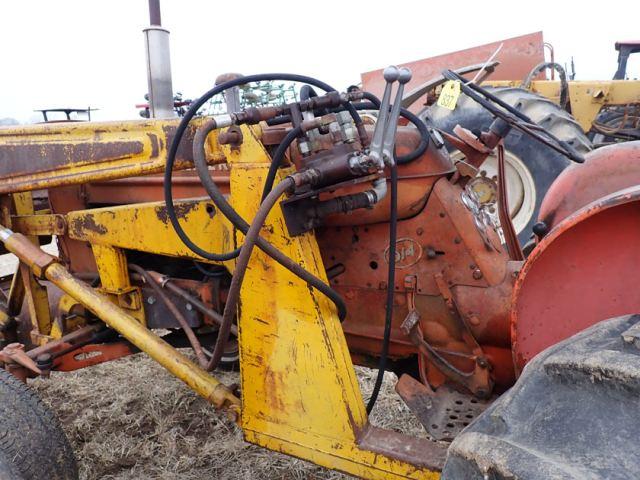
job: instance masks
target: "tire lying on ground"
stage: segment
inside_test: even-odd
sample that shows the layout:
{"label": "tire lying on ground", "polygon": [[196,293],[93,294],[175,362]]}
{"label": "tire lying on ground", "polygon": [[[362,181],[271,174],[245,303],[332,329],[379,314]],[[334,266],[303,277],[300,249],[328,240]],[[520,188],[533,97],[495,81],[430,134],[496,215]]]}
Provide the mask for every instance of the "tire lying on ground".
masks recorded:
{"label": "tire lying on ground", "polygon": [[[523,245],[531,238],[532,232],[531,227],[536,223],[539,207],[546,192],[554,180],[570,163],[567,158],[520,131],[512,130],[505,140],[505,157],[509,203],[512,220],[520,241]],[[546,98],[527,90],[512,87],[506,88],[496,88],[486,87],[489,91],[513,107],[517,108],[534,121],[547,129],[558,138],[567,142],[583,155],[591,150],[591,143],[579,125],[570,114]],[[489,112],[465,95],[461,95],[453,111],[434,105],[424,110],[419,114],[420,118],[427,119],[437,128],[452,133],[454,128],[458,124],[476,134],[488,129],[493,119]],[[490,183],[478,182],[476,190],[481,201],[495,204],[495,189]],[[497,175],[497,159],[490,156],[480,168],[481,176],[489,180]],[[448,145],[455,161],[463,158],[463,156]],[[497,223],[497,204],[490,213]]]}
{"label": "tire lying on ground", "polygon": [[621,334],[640,321],[640,315],[629,315],[602,322],[538,354],[525,368],[517,383],[468,426],[450,445],[441,480],[560,480],[625,480],[640,477],[640,417],[637,413],[640,407],[640,349],[623,341]]}
{"label": "tire lying on ground", "polygon": [[14,480],[76,480],[78,476],[77,464],[70,445],[56,418],[29,387],[4,370],[0,368],[0,478]]}

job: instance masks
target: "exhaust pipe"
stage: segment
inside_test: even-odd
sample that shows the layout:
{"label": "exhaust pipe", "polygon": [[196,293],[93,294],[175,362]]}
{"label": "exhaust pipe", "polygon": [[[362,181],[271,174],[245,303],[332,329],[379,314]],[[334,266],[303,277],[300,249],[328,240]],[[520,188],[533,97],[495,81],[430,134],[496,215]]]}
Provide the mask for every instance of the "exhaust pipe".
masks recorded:
{"label": "exhaust pipe", "polygon": [[169,31],[161,27],[160,0],[149,0],[150,27],[144,29],[148,84],[150,116],[152,118],[168,118],[175,117],[170,59]]}

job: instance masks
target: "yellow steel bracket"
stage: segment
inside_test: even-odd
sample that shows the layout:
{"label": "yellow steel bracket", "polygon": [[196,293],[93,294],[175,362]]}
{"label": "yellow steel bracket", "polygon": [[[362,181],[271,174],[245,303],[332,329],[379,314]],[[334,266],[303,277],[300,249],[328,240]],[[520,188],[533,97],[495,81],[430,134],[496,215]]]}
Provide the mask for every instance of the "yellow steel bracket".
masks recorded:
{"label": "yellow steel bracket", "polygon": [[[9,297],[10,311],[9,315],[17,315],[25,299],[33,327],[31,337],[34,344],[41,345],[48,342],[51,338],[53,323],[46,287],[39,283],[28,266],[21,262],[12,282]],[[34,210],[32,196],[30,192],[12,194],[15,212],[19,215],[34,215]],[[38,245],[38,237],[32,235],[27,238],[33,243]]]}
{"label": "yellow steel bracket", "polygon": [[[164,202],[145,203],[76,211],[67,214],[68,236],[73,239],[90,242],[95,252],[103,253],[109,248],[133,250],[175,257],[191,258],[207,262],[189,250],[179,238],[170,222]],[[204,249],[217,252],[223,252],[233,248],[232,229],[210,200],[196,199],[175,201],[175,208],[178,219],[190,238]],[[114,270],[113,277],[109,281],[113,286],[117,283],[123,284],[125,280],[120,277],[121,273],[115,265],[119,260],[113,258]]]}
{"label": "yellow steel bracket", "polygon": [[[241,292],[239,328],[242,392],[242,411],[241,424],[247,441],[309,460],[321,465],[366,478],[439,478],[438,472],[444,458],[444,450],[429,442],[373,427],[369,423],[344,335],[333,306],[325,297],[260,251],[254,251]],[[235,209],[246,219],[253,218],[258,206],[270,159],[258,140],[247,135],[239,153],[227,156],[231,163],[231,201]],[[288,234],[280,208],[275,208],[269,216],[262,232],[264,238],[315,275],[327,280],[315,236],[311,233],[291,238]]]}
{"label": "yellow steel bracket", "polygon": [[100,290],[109,295],[113,298],[114,302],[124,309],[128,310],[131,315],[138,319],[142,324],[146,325],[146,321],[140,288],[131,285],[129,275],[126,256],[123,250],[109,246],[97,244],[92,244],[92,249],[100,277],[101,285]]}

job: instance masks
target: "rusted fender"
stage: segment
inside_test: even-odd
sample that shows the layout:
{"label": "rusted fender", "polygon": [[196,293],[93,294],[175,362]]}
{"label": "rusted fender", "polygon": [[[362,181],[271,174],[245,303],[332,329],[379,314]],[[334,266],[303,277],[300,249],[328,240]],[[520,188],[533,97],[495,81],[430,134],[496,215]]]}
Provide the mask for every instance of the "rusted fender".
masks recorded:
{"label": "rusted fender", "polygon": [[600,321],[617,316],[640,312],[640,268],[640,184],[601,198],[591,203],[559,222],[535,248],[528,258],[516,281],[512,297],[511,330],[512,348],[516,369],[520,370],[540,351]]}
{"label": "rusted fender", "polygon": [[626,188],[636,185],[640,185],[640,141],[633,141],[600,148],[589,153],[584,164],[574,164],[562,172],[550,187],[541,205],[539,219],[545,223],[548,230],[552,229],[571,214],[602,197]]}

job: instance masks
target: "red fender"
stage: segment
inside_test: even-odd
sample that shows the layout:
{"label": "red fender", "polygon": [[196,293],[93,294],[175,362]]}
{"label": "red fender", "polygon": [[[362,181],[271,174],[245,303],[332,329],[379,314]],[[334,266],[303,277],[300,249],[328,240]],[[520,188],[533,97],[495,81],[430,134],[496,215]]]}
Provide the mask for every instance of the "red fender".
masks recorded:
{"label": "red fender", "polygon": [[584,164],[574,164],[562,172],[553,183],[545,195],[539,213],[539,220],[545,223],[549,231],[570,215],[598,199],[615,192],[640,184],[640,141],[634,141],[603,147],[589,153]]}
{"label": "red fender", "polygon": [[534,249],[521,270],[514,287],[511,320],[512,351],[517,370],[521,370],[527,362],[544,349],[602,320],[621,315],[640,312],[640,186],[635,186],[596,200],[560,221]]}

